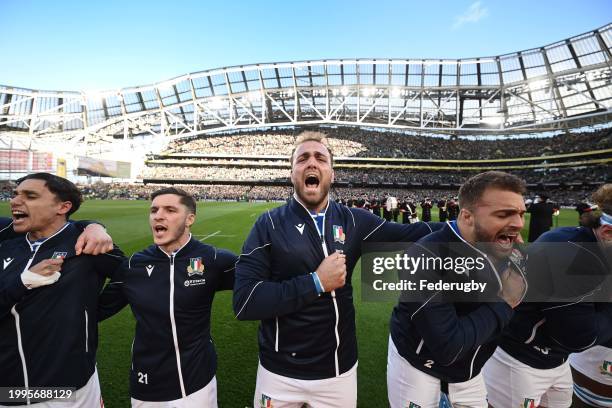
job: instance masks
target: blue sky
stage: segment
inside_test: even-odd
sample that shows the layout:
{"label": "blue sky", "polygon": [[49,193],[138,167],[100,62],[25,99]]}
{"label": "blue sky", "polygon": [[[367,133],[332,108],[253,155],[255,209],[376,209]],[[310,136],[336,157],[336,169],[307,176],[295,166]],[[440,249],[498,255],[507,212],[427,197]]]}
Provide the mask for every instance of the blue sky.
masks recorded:
{"label": "blue sky", "polygon": [[612,0],[529,0],[503,0],[393,1],[388,0],[228,1],[86,1],[0,0],[0,84],[37,89],[58,90],[103,90],[154,83],[187,73],[226,66],[279,61],[368,57],[383,58],[461,58],[496,55],[544,45],[600,27],[612,21]]}

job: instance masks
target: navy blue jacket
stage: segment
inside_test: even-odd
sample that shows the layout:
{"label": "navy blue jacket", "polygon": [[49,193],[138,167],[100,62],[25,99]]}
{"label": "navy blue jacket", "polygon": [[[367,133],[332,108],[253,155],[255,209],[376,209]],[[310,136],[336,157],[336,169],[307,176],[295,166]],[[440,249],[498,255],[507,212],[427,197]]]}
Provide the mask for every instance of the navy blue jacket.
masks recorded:
{"label": "navy blue jacket", "polygon": [[[522,304],[515,309],[515,314],[504,336],[500,345],[510,355],[529,366],[540,369],[548,369],[557,367],[566,361],[570,353],[583,351],[595,345],[602,344],[612,339],[612,307],[610,303],[597,303],[589,301],[591,292],[603,289],[599,286],[612,271],[599,247],[592,230],[584,227],[562,227],[543,234],[529,248],[528,274],[530,282],[530,291],[539,290],[539,297],[553,296],[576,299],[572,301],[546,303],[542,301]],[[547,288],[551,293],[543,293]]]}
{"label": "navy blue jacket", "polygon": [[[444,294],[438,292],[430,294],[420,302],[399,302],[392,312],[390,324],[391,337],[400,355],[416,368],[443,381],[451,383],[467,381],[477,375],[493,353],[503,329],[510,321],[513,311],[506,302],[471,302],[469,297],[461,302],[445,301]],[[445,227],[421,239],[407,251],[410,257],[421,257],[423,253],[427,256],[444,258],[471,257],[483,257],[483,253],[462,239],[447,222]],[[436,276],[443,281],[476,280],[487,283],[487,299],[493,299],[502,286],[497,268],[487,259],[482,270],[471,272],[469,277],[451,272],[417,270],[415,276]],[[513,267],[520,269],[519,265],[513,264]]]}
{"label": "navy blue jacket", "polygon": [[100,309],[99,320],[109,318],[129,303],[136,320],[135,335],[132,350],[132,361],[130,377],[130,391],[133,398],[146,401],[169,401],[185,397],[205,387],[215,375],[217,365],[216,354],[210,332],[210,320],[212,303],[216,291],[232,289],[234,281],[234,268],[237,257],[229,251],[218,249],[192,238],[173,254],[167,254],[154,244],[135,254],[123,264],[120,271],[105,288],[99,299]]}
{"label": "navy blue jacket", "polygon": [[[234,310],[239,320],[261,320],[259,331],[260,362],[266,369],[277,374],[298,379],[322,379],[338,376],[353,367],[357,361],[357,348],[353,299],[352,272],[361,254],[362,241],[379,242],[414,241],[431,232],[432,227],[426,223],[402,224],[389,223],[363,209],[350,208],[330,200],[325,212],[323,240],[321,239],[309,211],[293,197],[287,204],[269,211],[259,217],[248,236],[236,266],[236,280],[234,290]],[[337,250],[342,250],[346,256],[347,277],[345,286],[335,290],[335,298],[329,293],[318,294],[311,273],[316,270],[324,258]]]}
{"label": "navy blue jacket", "polygon": [[12,218],[0,217],[0,242],[17,237],[19,235],[14,232],[14,231],[12,227]]}
{"label": "navy blue jacket", "polygon": [[[96,256],[82,255],[76,257],[74,247],[81,230],[69,222],[62,229],[45,241],[34,251],[25,236],[2,242],[0,246],[0,256],[3,268],[0,274],[0,381],[2,386],[23,387],[27,380],[30,387],[74,387],[78,389],[84,386],[94,372],[97,343],[97,296],[107,278],[125,259],[117,248],[111,253]],[[45,259],[64,255],[60,279],[54,284],[29,290],[23,285],[20,276],[23,271]],[[23,355],[18,351],[21,346]]]}

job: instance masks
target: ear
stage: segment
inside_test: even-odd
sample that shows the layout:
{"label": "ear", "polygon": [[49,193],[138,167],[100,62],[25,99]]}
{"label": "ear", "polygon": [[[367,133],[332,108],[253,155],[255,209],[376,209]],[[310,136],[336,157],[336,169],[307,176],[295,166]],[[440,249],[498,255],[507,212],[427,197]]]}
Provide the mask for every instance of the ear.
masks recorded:
{"label": "ear", "polygon": [[185,223],[187,227],[191,227],[195,222],[195,214],[191,213],[187,216]]}
{"label": "ear", "polygon": [[72,207],[72,202],[68,201],[63,201],[65,202],[58,201],[58,207],[57,214],[60,215],[65,215],[69,212]]}
{"label": "ear", "polygon": [[332,168],[331,175],[331,183],[333,183],[335,179],[335,173],[333,169]]}
{"label": "ear", "polygon": [[296,180],[294,178],[294,168],[292,163],[290,173],[290,178],[292,185],[294,185],[296,184]]}
{"label": "ear", "polygon": [[474,225],[474,216],[472,212],[469,209],[465,208],[461,208],[460,211],[459,217],[461,218],[462,222],[471,227]]}

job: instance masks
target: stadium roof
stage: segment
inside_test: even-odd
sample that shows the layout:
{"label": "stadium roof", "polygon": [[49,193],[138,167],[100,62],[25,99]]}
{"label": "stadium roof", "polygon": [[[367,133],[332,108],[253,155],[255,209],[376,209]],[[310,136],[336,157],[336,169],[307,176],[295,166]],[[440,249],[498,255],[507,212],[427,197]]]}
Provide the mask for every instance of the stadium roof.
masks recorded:
{"label": "stadium roof", "polygon": [[349,59],[269,63],[229,67],[193,73],[155,84],[107,91],[98,93],[49,91],[0,86],[0,133],[17,132],[36,137],[63,137],[78,141],[94,142],[148,133],[173,138],[232,129],[311,124],[341,124],[455,134],[505,134],[539,132],[609,123],[612,117],[612,23],[590,32],[537,48],[496,56],[453,60],[443,59]]}

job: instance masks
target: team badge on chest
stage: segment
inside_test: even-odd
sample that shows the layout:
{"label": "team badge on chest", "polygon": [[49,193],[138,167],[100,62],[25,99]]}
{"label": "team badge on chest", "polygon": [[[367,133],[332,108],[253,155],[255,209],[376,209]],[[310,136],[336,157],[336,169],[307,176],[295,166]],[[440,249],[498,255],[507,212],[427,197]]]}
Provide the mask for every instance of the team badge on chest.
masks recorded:
{"label": "team badge on chest", "polygon": [[342,226],[334,225],[333,226],[333,234],[334,242],[338,242],[342,244],[344,244],[345,240],[345,234]]}
{"label": "team badge on chest", "polygon": [[198,258],[191,258],[190,261],[189,265],[187,268],[187,272],[189,277],[193,276],[194,275],[203,275],[204,269],[204,265],[201,257],[196,257]]}
{"label": "team badge on chest", "polygon": [[52,256],[51,255],[51,259],[62,259],[62,260],[66,258],[67,254],[67,252],[54,252]]}

